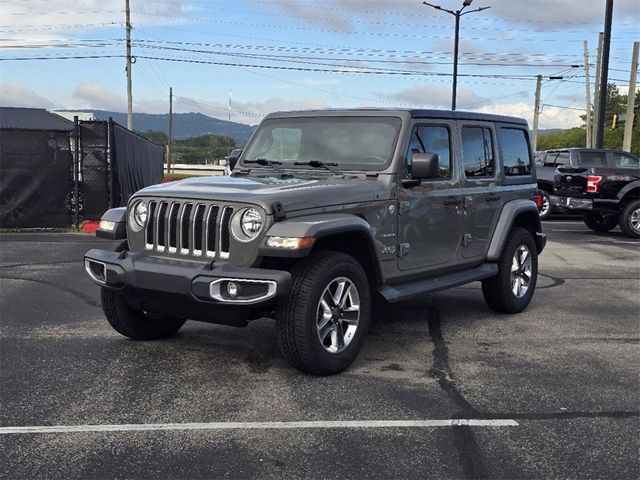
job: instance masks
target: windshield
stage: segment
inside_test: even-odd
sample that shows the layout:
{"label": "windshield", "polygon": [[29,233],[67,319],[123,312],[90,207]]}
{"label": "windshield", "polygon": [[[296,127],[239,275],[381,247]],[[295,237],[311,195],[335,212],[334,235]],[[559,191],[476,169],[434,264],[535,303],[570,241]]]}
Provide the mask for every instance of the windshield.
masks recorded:
{"label": "windshield", "polygon": [[275,162],[282,162],[283,166],[293,166],[295,162],[319,161],[345,168],[371,170],[385,168],[391,160],[401,124],[400,118],[386,117],[316,117],[314,118],[294,118],[270,119],[263,122],[251,143],[244,152],[243,161],[263,159]]}

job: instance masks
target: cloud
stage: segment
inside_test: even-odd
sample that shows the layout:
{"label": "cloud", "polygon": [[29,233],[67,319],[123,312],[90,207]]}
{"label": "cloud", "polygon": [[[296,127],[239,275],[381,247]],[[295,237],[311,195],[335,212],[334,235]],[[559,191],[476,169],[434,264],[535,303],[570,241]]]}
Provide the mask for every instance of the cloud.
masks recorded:
{"label": "cloud", "polygon": [[[554,128],[563,128],[563,129],[581,126],[583,121],[580,118],[581,112],[577,110],[572,110],[545,106],[542,111],[539,118],[539,129]],[[533,104],[528,103],[518,102],[519,103],[498,104],[471,109],[473,111],[520,117],[525,118],[529,123],[529,127],[532,127],[533,121]]]}
{"label": "cloud", "polygon": [[[425,107],[434,108],[449,108],[451,104],[451,91],[450,87],[446,87],[427,85],[416,85],[390,95],[377,94],[383,96],[407,106]],[[457,96],[457,103],[460,105],[470,104],[477,105],[481,105],[488,102],[487,100],[479,97],[472,91],[467,89],[458,89]]]}
{"label": "cloud", "polygon": [[[3,2],[2,9],[3,30],[0,45],[15,45],[17,49],[28,45],[32,46],[39,44],[46,48],[48,44],[54,44],[58,42],[66,42],[73,38],[73,34],[90,30],[109,28],[122,28],[125,19],[124,2],[107,2],[100,0],[80,0],[72,3],[67,0],[34,0],[30,1],[19,1]],[[181,23],[180,14],[189,11],[186,0],[172,0],[168,2],[132,2],[132,22],[137,26],[158,26]]]}
{"label": "cloud", "polygon": [[[605,2],[601,0],[537,0],[529,3],[530,7],[523,7],[524,2],[511,0],[491,0],[491,14],[506,20],[517,21],[535,24],[538,28],[555,29],[563,25],[578,24],[600,24],[604,23]],[[616,0],[614,7],[614,21],[640,21],[640,11],[636,0]]]}
{"label": "cloud", "polygon": [[[273,8],[299,17],[300,22],[317,27],[348,31],[354,31],[367,24],[372,29],[383,27],[383,22],[396,23],[411,20],[417,24],[433,19],[437,21],[446,18],[451,19],[450,15],[425,7],[420,0],[327,0],[321,3],[310,0],[289,0],[285,2],[276,2],[253,7],[258,10]],[[484,15],[505,20],[534,24],[541,29],[555,29],[574,24],[602,24],[604,16],[604,0],[486,0],[482,3],[478,0],[474,6],[488,6],[492,7]],[[614,8],[614,21],[620,21],[640,23],[640,10],[637,6],[637,0],[616,0]],[[461,7],[461,1],[442,0],[437,2],[445,8],[454,9]]]}
{"label": "cloud", "polygon": [[89,108],[118,111],[126,111],[127,105],[125,98],[106,88],[97,84],[90,82],[82,82],[73,90],[73,98],[82,101],[81,108]]}
{"label": "cloud", "polygon": [[24,85],[19,83],[5,83],[0,85],[0,106],[20,107],[41,108],[55,108],[59,106],[58,104],[46,98],[39,95],[35,92]]}

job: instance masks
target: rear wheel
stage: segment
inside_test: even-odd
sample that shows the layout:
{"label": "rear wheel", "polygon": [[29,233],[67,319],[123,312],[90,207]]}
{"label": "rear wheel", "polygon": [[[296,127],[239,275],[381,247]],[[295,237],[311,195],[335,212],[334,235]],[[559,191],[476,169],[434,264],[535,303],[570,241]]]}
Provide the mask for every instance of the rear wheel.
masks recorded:
{"label": "rear wheel", "polygon": [[327,251],[318,251],[292,269],[293,282],[291,292],[277,307],[276,320],[278,343],[283,354],[293,366],[303,371],[319,375],[334,374],[346,369],[354,361],[362,346],[369,326],[371,310],[371,297],[369,285],[366,275],[360,264],[351,256],[341,252]]}
{"label": "rear wheel", "polygon": [[628,236],[634,238],[640,238],[640,200],[635,200],[626,204],[620,215],[619,224],[622,231]]}
{"label": "rear wheel", "polygon": [[178,331],[187,320],[167,316],[155,315],[139,310],[132,308],[125,300],[120,293],[107,288],[101,287],[101,300],[104,313],[111,327],[119,333],[130,338],[138,340],[153,340],[167,337]]}
{"label": "rear wheel", "polygon": [[583,212],[583,219],[586,226],[592,230],[599,232],[607,232],[611,230],[616,226],[618,222],[618,218],[612,214],[611,216],[603,215],[597,212]]}
{"label": "rear wheel", "polygon": [[509,239],[504,248],[498,264],[498,275],[482,281],[482,288],[485,301],[493,310],[503,313],[519,313],[527,307],[533,295],[537,281],[538,265],[537,250],[531,233],[527,230],[516,226],[512,231]]}
{"label": "rear wheel", "polygon": [[539,214],[540,220],[546,220],[551,216],[552,210],[551,206],[549,193],[543,190],[538,191],[542,198],[542,204],[539,210]]}

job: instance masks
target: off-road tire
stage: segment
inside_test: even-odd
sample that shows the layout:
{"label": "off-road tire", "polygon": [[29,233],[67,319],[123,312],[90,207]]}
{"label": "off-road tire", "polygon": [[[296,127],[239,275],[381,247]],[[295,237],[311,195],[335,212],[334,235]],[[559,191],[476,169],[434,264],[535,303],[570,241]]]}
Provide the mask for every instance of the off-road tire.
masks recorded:
{"label": "off-road tire", "polygon": [[539,217],[541,221],[546,220],[551,217],[552,211],[552,207],[550,201],[550,197],[549,193],[544,190],[539,190],[538,192],[542,197],[543,202],[543,206],[546,205],[546,210],[540,210]]}
{"label": "off-road tire", "polygon": [[[358,355],[369,327],[371,312],[371,295],[369,283],[362,267],[353,257],[342,252],[328,251],[319,251],[294,266],[292,270],[292,287],[288,297],[279,303],[276,310],[276,328],[279,347],[285,358],[296,368],[305,372],[317,375],[328,375],[340,372],[348,368]],[[357,328],[350,342],[342,352],[332,353],[324,348],[319,338],[317,328],[317,315],[320,298],[326,288],[335,278],[344,277],[350,280],[357,290],[360,301],[360,315]]]}
{"label": "off-road tire", "polygon": [[619,217],[619,225],[624,234],[629,237],[634,238],[640,238],[640,231],[636,228],[635,230],[633,227],[632,221],[638,221],[638,211],[640,208],[640,200],[634,200],[626,204],[622,210]]}
{"label": "off-road tire", "polygon": [[[514,227],[504,247],[498,263],[498,275],[482,281],[482,289],[485,300],[489,307],[500,313],[519,313],[527,307],[534,293],[537,280],[538,266],[537,249],[532,234],[524,228]],[[531,257],[531,278],[526,292],[522,298],[518,298],[512,291],[511,280],[511,270],[515,253],[522,244],[529,250]]]}
{"label": "off-road tire", "polygon": [[187,320],[164,316],[160,317],[150,316],[144,312],[133,308],[128,304],[121,294],[116,291],[101,286],[101,297],[102,307],[107,320],[113,329],[125,336],[137,340],[154,340],[167,337],[178,331]]}
{"label": "off-road tire", "polygon": [[583,220],[586,226],[593,231],[605,233],[613,229],[618,223],[618,219],[615,215],[606,216],[596,212],[583,212]]}

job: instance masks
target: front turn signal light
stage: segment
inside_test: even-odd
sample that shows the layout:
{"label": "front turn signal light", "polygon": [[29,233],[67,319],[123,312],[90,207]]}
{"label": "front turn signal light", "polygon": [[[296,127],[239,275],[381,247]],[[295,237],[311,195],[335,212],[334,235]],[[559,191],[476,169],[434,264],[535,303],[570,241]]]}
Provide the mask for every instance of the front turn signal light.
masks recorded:
{"label": "front turn signal light", "polygon": [[315,240],[313,237],[280,237],[275,236],[271,237],[268,237],[266,243],[267,246],[275,248],[292,249],[302,249],[311,247],[314,244]]}

